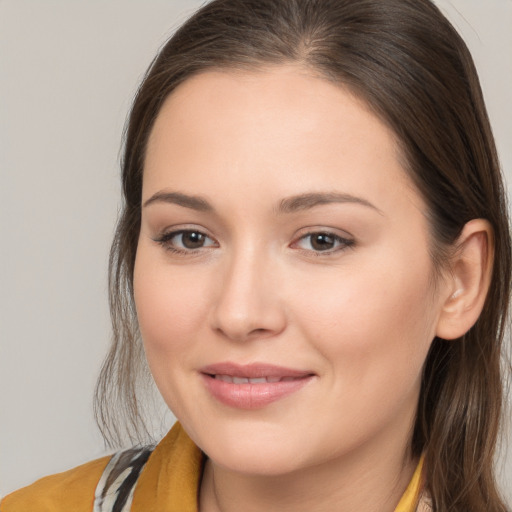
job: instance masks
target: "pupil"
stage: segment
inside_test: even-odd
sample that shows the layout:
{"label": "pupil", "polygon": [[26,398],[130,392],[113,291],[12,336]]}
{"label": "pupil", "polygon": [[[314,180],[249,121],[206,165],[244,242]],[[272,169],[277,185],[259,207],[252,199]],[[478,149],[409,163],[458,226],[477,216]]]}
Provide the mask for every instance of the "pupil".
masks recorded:
{"label": "pupil", "polygon": [[311,242],[312,246],[315,250],[319,250],[319,251],[332,249],[334,244],[334,240],[332,236],[325,234],[320,233],[313,236]]}
{"label": "pupil", "polygon": [[204,235],[200,233],[196,232],[187,232],[182,234],[182,239],[183,245],[187,248],[192,249],[202,247],[204,243]]}

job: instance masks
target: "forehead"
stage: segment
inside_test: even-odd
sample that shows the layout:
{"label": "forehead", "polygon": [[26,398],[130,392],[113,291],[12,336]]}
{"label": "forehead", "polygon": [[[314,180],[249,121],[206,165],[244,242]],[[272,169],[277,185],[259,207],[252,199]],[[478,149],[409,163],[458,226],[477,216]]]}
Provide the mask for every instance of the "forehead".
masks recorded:
{"label": "forehead", "polygon": [[[261,186],[262,179],[277,186],[287,184],[286,194],[300,193],[293,185],[316,189],[322,183],[324,188],[343,188],[344,193],[361,192],[361,186],[377,197],[391,182],[395,192],[401,188],[413,192],[413,186],[402,166],[402,156],[395,135],[369,108],[366,103],[347,90],[298,66],[280,66],[251,71],[207,71],[185,81],[167,98],[157,118],[149,139],[145,164],[144,189],[154,189],[160,186],[195,186],[202,180],[213,186],[218,183],[237,182],[239,186]],[[420,199],[413,193],[411,197],[416,201]]]}
{"label": "forehead", "polygon": [[176,88],[165,101],[158,115],[149,140],[151,146],[160,125],[165,124],[171,129],[171,124],[180,124],[181,130],[196,123],[193,127],[196,135],[200,135],[199,123],[207,130],[212,127],[219,128],[221,120],[223,131],[233,127],[238,129],[243,125],[250,125],[255,129],[263,125],[272,125],[275,131],[290,132],[301,130],[304,134],[326,136],[326,131],[333,127],[333,136],[349,122],[368,125],[382,125],[381,134],[396,148],[394,133],[386,128],[368,107],[367,103],[354,94],[346,87],[331,82],[302,66],[289,64],[249,70],[226,69],[222,70],[209,70],[190,77]]}

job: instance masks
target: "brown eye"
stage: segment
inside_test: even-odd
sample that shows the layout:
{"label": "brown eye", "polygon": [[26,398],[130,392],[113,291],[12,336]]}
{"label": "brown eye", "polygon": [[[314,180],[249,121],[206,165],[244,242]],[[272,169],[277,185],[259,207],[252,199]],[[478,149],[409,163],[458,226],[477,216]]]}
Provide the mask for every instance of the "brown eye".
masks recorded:
{"label": "brown eye", "polygon": [[322,233],[317,233],[310,236],[310,243],[312,248],[317,251],[323,251],[333,249],[335,244],[335,240],[334,236],[328,234]]}
{"label": "brown eye", "polygon": [[295,245],[304,250],[310,251],[314,253],[319,253],[323,252],[328,253],[334,253],[354,245],[354,240],[343,238],[335,234],[328,232],[313,232],[303,236],[297,241]]}
{"label": "brown eye", "polygon": [[202,232],[194,230],[180,230],[164,234],[159,238],[154,240],[167,250],[178,253],[186,254],[200,249],[218,246],[214,240]]}
{"label": "brown eye", "polygon": [[204,246],[206,237],[203,233],[192,231],[186,231],[177,236],[181,236],[181,242],[182,246],[188,249],[196,249]]}

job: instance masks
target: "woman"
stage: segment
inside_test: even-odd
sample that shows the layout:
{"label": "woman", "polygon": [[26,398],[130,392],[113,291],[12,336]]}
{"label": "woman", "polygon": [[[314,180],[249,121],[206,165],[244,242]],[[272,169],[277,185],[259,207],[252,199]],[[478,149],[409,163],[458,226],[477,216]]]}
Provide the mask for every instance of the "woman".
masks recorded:
{"label": "woman", "polygon": [[474,66],[463,41],[428,0],[216,0],[206,5],[173,36],[151,66],[137,94],[128,124],[123,165],[124,207],[111,254],[111,298],[115,338],[98,387],[98,414],[106,436],[117,437],[123,425],[111,415],[111,396],[120,395],[133,432],[141,429],[136,379],[144,348],[151,373],[165,401],[180,421],[157,447],[122,452],[39,482],[4,499],[1,510],[92,510],[122,510],[260,510],[505,511],[493,477],[492,462],[501,413],[502,385],[500,354],[510,292],[510,235],[498,161]]}

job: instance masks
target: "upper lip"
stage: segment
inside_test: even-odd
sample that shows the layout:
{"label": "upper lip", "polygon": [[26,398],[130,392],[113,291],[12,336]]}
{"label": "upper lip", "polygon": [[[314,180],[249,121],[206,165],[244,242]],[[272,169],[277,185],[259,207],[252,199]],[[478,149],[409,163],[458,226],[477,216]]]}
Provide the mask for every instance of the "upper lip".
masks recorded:
{"label": "upper lip", "polygon": [[314,373],[306,370],[294,369],[276,365],[264,363],[238,364],[231,362],[222,362],[205,366],[200,369],[201,373],[209,375],[226,375],[234,377],[245,378],[280,377],[282,378],[287,377],[299,378],[313,375]]}

